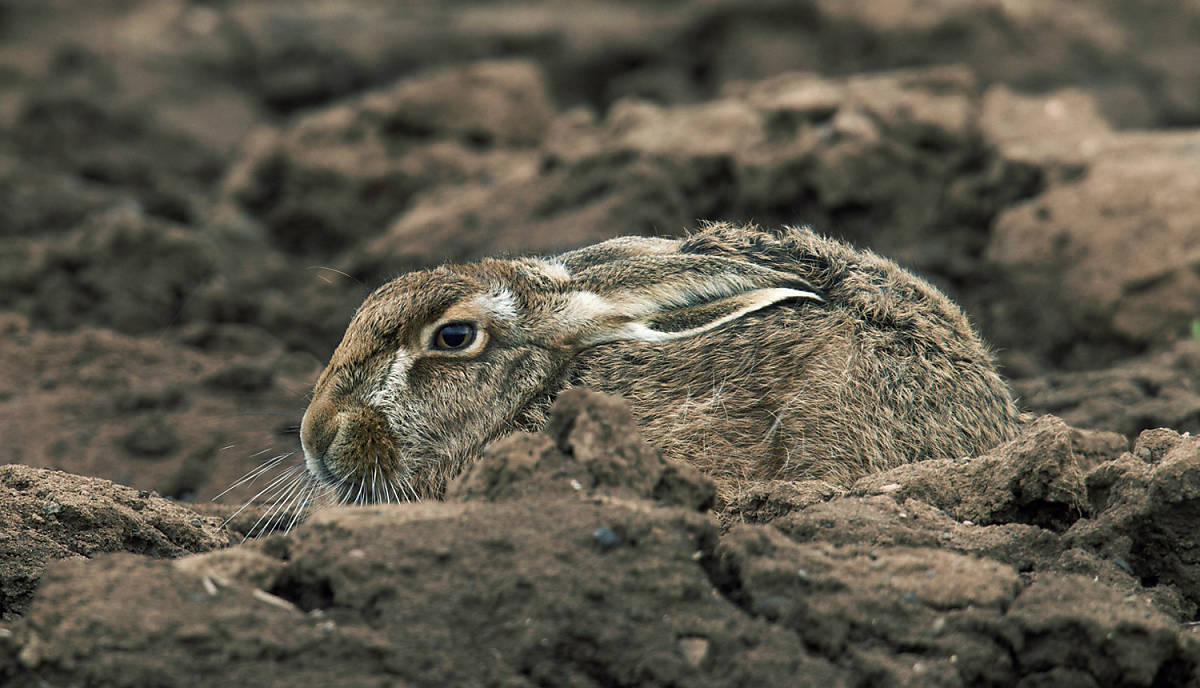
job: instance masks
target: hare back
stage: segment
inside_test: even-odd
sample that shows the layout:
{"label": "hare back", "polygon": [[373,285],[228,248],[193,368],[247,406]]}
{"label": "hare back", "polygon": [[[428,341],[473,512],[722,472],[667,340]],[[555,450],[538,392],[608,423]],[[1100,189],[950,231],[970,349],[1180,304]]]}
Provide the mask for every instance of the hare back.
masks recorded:
{"label": "hare back", "polygon": [[1019,414],[1010,391],[995,369],[992,356],[959,308],[938,290],[889,260],[799,227],[769,232],[730,225],[713,225],[681,242],[678,250],[747,260],[803,278],[823,295],[823,303],[784,302],[741,318],[719,329],[665,345],[627,340],[581,352],[572,363],[571,383],[618,394],[628,399],[647,438],[669,458],[692,463],[714,477],[727,497],[743,482],[773,478],[826,480],[845,485],[867,473],[910,461],[973,455],[1015,435]]}

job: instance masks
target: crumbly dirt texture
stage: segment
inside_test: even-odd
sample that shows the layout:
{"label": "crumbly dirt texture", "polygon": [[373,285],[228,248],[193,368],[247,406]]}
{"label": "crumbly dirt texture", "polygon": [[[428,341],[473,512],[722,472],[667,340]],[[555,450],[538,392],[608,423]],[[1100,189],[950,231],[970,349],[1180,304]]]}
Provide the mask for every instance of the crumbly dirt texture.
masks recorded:
{"label": "crumbly dirt texture", "polygon": [[[1200,439],[1200,167],[1200,2],[717,0],[597,2],[194,2],[57,0],[0,7],[0,465],[0,550],[0,684],[7,685],[1008,686],[1200,686]],[[579,391],[562,396],[544,433],[508,437],[451,486],[445,502],[317,511],[288,533],[242,541],[270,505],[233,512],[299,459],[297,429],[308,391],[368,289],[404,270],[498,254],[549,253],[628,233],[674,237],[708,219],[811,226],[899,260],[956,298],[992,345],[1031,419],[1017,439],[978,456],[903,466],[843,488],[815,481],[751,483],[726,504],[693,468],[667,464],[640,437],[621,400]],[[279,456],[279,466],[209,502],[245,473]]]}

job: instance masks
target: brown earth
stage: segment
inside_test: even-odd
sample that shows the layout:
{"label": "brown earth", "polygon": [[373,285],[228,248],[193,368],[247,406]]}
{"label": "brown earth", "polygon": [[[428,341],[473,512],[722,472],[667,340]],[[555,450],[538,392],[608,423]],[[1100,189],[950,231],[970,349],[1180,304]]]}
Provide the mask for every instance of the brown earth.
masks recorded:
{"label": "brown earth", "polygon": [[1184,685],[1200,667],[1200,641],[1185,624],[1200,603],[1197,552],[1191,536],[1200,500],[1200,440],[1165,430],[1144,432],[1131,451],[1121,435],[1073,430],[1051,415],[1033,422],[1021,437],[980,458],[910,465],[865,479],[850,491],[755,524],[733,507],[720,513],[725,527],[703,512],[713,499],[713,485],[690,468],[667,465],[645,444],[620,400],[579,390],[562,395],[547,434],[508,437],[452,487],[447,502],[326,510],[293,532],[170,562],[125,553],[54,562],[24,618],[0,638],[0,673],[17,686],[79,682],[98,685],[326,684],[513,685]]}
{"label": "brown earth", "polygon": [[[601,2],[235,3],[61,0],[0,6],[0,439],[0,547],[0,683],[7,685],[359,684],[649,685],[1197,685],[1198,557],[1193,534],[1199,513],[1200,355],[1200,129],[1200,2],[798,2],[710,0]],[[666,466],[635,437],[619,401],[573,394],[563,399],[546,434],[512,437],[455,485],[447,503],[323,511],[288,534],[237,544],[269,507],[254,504],[218,532],[217,525],[296,461],[296,429],[311,385],[357,304],[372,286],[405,269],[499,253],[547,253],[622,234],[678,235],[705,219],[807,224],[888,255],[928,277],[963,304],[997,352],[1026,409],[1040,415],[1017,440],[982,456],[904,466],[844,490],[822,483],[762,483],[717,506],[708,483],[686,467]],[[256,465],[282,455],[280,465],[213,504],[206,503]]]}

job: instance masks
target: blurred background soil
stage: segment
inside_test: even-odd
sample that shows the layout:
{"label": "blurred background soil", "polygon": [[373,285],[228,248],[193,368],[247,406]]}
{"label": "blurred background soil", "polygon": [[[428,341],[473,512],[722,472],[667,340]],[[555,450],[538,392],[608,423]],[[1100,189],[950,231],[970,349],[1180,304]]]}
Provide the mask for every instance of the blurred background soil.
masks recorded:
{"label": "blurred background soil", "polygon": [[[1054,414],[1076,428],[1112,431],[1099,453],[1112,461],[1153,427],[1200,434],[1200,0],[888,0],[575,0],[571,2],[365,1],[5,0],[0,12],[0,461],[102,478],[187,503],[206,502],[264,459],[298,451],[298,426],[309,389],[365,293],[400,271],[488,255],[554,252],[622,234],[677,236],[706,219],[805,225],[887,255],[934,282],[961,303],[992,345],[1027,411]],[[1187,570],[1192,553],[1167,566],[1139,548],[1137,517],[1064,539],[1060,554],[1000,559],[1025,573],[1052,559],[1060,569],[1157,590],[1156,609],[1174,622],[1192,620],[1199,595]],[[775,583],[758,568],[767,549],[810,560],[832,557],[744,534],[718,545],[707,526],[674,524],[704,552],[709,582],[744,610],[793,627],[824,612],[757,609]],[[1078,517],[1101,517],[1114,485],[1158,485],[1129,466],[1095,474],[1099,459],[1080,469],[1077,500],[993,503],[993,522],[1064,535]],[[794,492],[775,485],[746,498],[734,520],[765,521],[836,496],[815,485]],[[905,676],[866,648],[813,659],[814,676],[838,677],[855,651],[852,675]],[[1184,649],[1161,656],[1142,684],[1129,666],[1094,675],[1150,686],[1194,667]],[[315,582],[292,570],[260,585],[294,601]],[[774,626],[750,630],[725,631],[757,634],[765,657],[790,657]],[[9,594],[5,617],[24,611],[39,568]],[[158,557],[218,546],[167,536]],[[982,607],[1009,614],[1008,596],[976,590]],[[1033,615],[1003,632],[1042,637]],[[108,547],[69,547],[75,555],[133,548],[117,539]],[[1099,544],[1118,531],[1129,548],[1118,553]],[[997,551],[975,541],[954,546],[971,555]],[[223,498],[235,507],[258,491],[247,487]],[[1072,585],[1055,580],[1038,589],[1053,597]],[[548,670],[532,654],[526,677]],[[795,540],[800,516],[779,530]],[[555,685],[553,671],[532,684]]]}

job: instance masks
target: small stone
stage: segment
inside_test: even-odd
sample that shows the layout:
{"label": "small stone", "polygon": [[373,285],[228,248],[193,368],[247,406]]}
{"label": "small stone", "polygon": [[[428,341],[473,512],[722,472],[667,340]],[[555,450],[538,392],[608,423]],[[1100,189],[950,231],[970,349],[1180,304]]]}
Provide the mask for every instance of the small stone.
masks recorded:
{"label": "small stone", "polygon": [[62,509],[61,505],[55,502],[49,502],[43,509],[44,513],[49,516],[54,515],[60,513]]}
{"label": "small stone", "polygon": [[1132,576],[1136,575],[1131,565],[1127,561],[1120,557],[1116,557],[1111,561],[1124,572]]}
{"label": "small stone", "polygon": [[204,576],[201,580],[203,586],[207,594],[211,596],[216,596],[219,591],[214,581],[209,576]]}
{"label": "small stone", "polygon": [[41,644],[35,634],[30,642],[26,643],[18,654],[18,660],[26,669],[35,670],[42,662]]}
{"label": "small stone", "polygon": [[592,537],[595,543],[603,550],[608,550],[620,544],[621,540],[620,536],[611,528],[598,528],[593,532]]}
{"label": "small stone", "polygon": [[199,517],[191,519],[190,524],[194,527],[199,528],[203,526],[203,522]]}
{"label": "small stone", "polygon": [[774,622],[786,617],[791,611],[794,605],[793,600],[785,596],[770,596],[755,603],[753,611],[758,615],[770,621]]}
{"label": "small stone", "polygon": [[678,639],[678,646],[682,655],[689,664],[693,666],[699,666],[706,658],[710,642],[707,638],[692,636],[685,636]]}
{"label": "small stone", "polygon": [[255,598],[267,604],[283,609],[291,611],[299,611],[291,602],[260,589],[254,589],[251,594]]}
{"label": "small stone", "polygon": [[574,490],[579,491],[583,489],[582,483],[576,479],[572,479],[570,482],[570,485]]}

